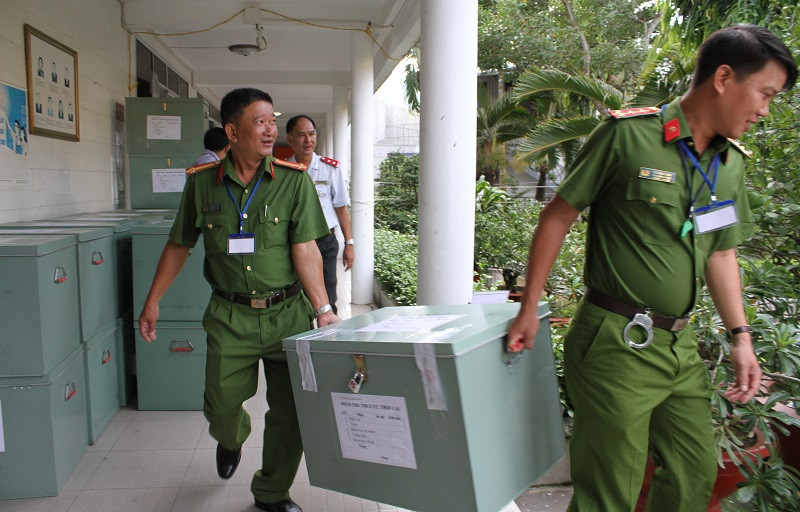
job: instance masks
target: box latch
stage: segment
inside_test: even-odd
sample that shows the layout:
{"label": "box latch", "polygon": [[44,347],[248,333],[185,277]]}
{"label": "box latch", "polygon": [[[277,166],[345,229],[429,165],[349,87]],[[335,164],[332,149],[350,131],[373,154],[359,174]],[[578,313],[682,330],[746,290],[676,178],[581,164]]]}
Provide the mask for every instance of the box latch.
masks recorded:
{"label": "box latch", "polygon": [[354,393],[359,393],[361,387],[367,379],[368,375],[363,355],[354,355],[354,358],[356,369],[354,376],[350,379],[348,387]]}

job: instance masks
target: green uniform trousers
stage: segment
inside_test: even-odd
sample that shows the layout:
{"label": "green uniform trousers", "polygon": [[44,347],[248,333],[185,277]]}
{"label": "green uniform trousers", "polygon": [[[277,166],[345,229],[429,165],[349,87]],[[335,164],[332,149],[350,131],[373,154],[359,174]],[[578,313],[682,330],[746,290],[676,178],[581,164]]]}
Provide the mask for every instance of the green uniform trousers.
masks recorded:
{"label": "green uniform trousers", "polygon": [[302,444],[286,356],[282,349],[282,340],[286,337],[309,329],[313,320],[312,309],[304,294],[298,294],[268,309],[255,309],[229,301],[213,295],[204,316],[203,325],[207,333],[208,346],[204,403],[204,413],[209,423],[209,432],[225,449],[235,450],[242,446],[251,431],[250,417],[241,404],[255,394],[257,390],[259,360],[263,362],[267,391],[266,396],[268,407],[263,437],[262,468],[254,474],[251,486],[254,497],[262,502],[275,502],[287,499],[302,456]]}
{"label": "green uniform trousers", "polygon": [[[716,474],[716,458],[710,411],[710,394],[706,371],[698,354],[696,337],[690,327],[676,333],[654,328],[652,344],[643,349],[630,348],[623,338],[623,329],[630,320],[583,301],[565,338],[565,376],[568,393],[574,404],[574,426],[570,446],[570,462],[574,494],[568,510],[572,512],[618,512],[633,511],[641,488],[648,451],[661,466],[654,476],[649,495],[649,511],[680,512],[706,511]],[[645,341],[644,331],[638,327],[631,329],[630,337],[637,343]]]}

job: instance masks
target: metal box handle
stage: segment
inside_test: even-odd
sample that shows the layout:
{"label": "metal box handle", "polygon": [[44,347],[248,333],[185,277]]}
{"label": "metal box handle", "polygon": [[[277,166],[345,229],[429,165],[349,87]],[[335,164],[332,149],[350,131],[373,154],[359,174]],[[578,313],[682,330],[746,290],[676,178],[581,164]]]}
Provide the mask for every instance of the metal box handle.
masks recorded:
{"label": "metal box handle", "polygon": [[92,259],[91,261],[92,265],[100,265],[104,263],[104,259],[102,255],[102,252],[98,251],[94,251],[92,254]]}
{"label": "metal box handle", "polygon": [[102,353],[101,360],[101,364],[105,365],[106,364],[112,359],[112,355],[111,350],[104,350]]}
{"label": "metal box handle", "polygon": [[55,267],[54,276],[54,281],[56,284],[60,284],[66,281],[67,280],[67,276],[66,272],[64,268],[60,266],[56,266],[58,267]]}
{"label": "metal box handle", "polygon": [[65,392],[64,397],[65,401],[67,401],[73,398],[77,393],[77,387],[74,382],[68,382],[65,387]]}
{"label": "metal box handle", "polygon": [[179,352],[190,352],[194,350],[193,346],[189,340],[173,340],[170,346],[170,351],[174,353]]}

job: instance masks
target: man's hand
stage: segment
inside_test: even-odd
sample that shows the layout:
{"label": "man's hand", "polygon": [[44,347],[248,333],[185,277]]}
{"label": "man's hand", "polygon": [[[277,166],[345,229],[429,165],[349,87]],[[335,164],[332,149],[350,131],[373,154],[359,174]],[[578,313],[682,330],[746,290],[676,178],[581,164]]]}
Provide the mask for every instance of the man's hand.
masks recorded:
{"label": "man's hand", "polygon": [[735,336],[731,341],[730,355],[734,372],[735,380],[734,385],[727,390],[724,395],[727,399],[738,402],[744,403],[750,401],[758,391],[761,385],[762,375],[762,371],[757,359],[753,351],[749,333],[743,333]]}
{"label": "man's hand", "polygon": [[534,338],[540,326],[540,320],[536,314],[524,314],[522,309],[512,325],[507,334],[507,340],[506,349],[511,352],[520,352],[524,349],[528,350],[534,348]]}
{"label": "man's hand", "polygon": [[332,324],[341,321],[339,317],[331,311],[329,311],[316,318],[317,322],[317,326],[320,327]]}
{"label": "man's hand", "polygon": [[153,305],[149,305],[146,303],[141,312],[138,319],[139,331],[141,335],[145,340],[147,342],[151,342],[156,340],[156,332],[155,327],[159,314],[159,307],[157,303]]}
{"label": "man's hand", "polygon": [[354,261],[354,246],[346,244],[343,250],[343,265],[346,271],[352,268]]}

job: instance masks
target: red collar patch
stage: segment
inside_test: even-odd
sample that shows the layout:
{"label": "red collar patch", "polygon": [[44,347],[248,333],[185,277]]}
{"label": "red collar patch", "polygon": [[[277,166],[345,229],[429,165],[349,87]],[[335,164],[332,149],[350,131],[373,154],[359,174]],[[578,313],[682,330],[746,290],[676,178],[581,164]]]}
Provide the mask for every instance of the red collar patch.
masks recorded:
{"label": "red collar patch", "polygon": [[675,118],[664,124],[664,138],[665,142],[670,142],[681,136],[680,135],[680,123],[678,118]]}

